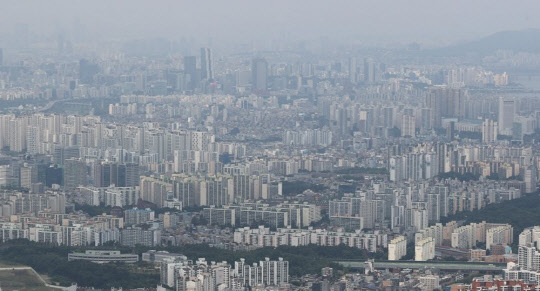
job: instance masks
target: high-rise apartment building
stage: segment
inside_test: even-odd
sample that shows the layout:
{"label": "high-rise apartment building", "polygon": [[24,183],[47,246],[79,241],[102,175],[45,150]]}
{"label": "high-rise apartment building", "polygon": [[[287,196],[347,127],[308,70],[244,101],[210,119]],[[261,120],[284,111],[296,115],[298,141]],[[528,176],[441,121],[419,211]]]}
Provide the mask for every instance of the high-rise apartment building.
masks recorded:
{"label": "high-rise apartment building", "polygon": [[435,128],[441,128],[442,124],[442,118],[463,118],[465,113],[466,93],[464,90],[441,86],[429,88],[426,94],[426,106],[431,109],[431,125]]}
{"label": "high-rise apartment building", "polygon": [[498,123],[495,121],[488,119],[487,119],[483,122],[482,127],[482,142],[485,143],[491,143],[497,141],[498,129]]}
{"label": "high-rise apartment building", "polygon": [[433,238],[429,237],[424,239],[417,242],[416,241],[415,248],[415,261],[426,261],[434,258],[435,256],[435,242]]}
{"label": "high-rise apartment building", "polygon": [[392,261],[393,260],[399,260],[405,256],[406,254],[407,245],[407,241],[405,237],[403,236],[399,236],[393,239],[392,239],[388,245],[388,260]]}
{"label": "high-rise apartment building", "polygon": [[416,120],[415,116],[407,115],[403,115],[402,117],[401,130],[401,136],[406,137],[410,137],[414,138],[415,137],[416,125]]}
{"label": "high-rise apartment building", "polygon": [[374,83],[378,81],[378,69],[376,65],[377,65],[373,60],[368,58],[364,60],[364,82],[370,84]]}
{"label": "high-rise apartment building", "polygon": [[149,209],[140,209],[134,208],[132,209],[126,210],[124,213],[124,222],[126,226],[136,225],[144,223],[148,221],[153,221],[155,217],[155,212]]}

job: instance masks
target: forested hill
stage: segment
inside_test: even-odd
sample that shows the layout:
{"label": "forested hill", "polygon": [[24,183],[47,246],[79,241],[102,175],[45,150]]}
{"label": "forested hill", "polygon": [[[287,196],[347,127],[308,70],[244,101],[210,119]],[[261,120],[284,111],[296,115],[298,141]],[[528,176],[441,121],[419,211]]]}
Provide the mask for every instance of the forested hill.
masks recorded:
{"label": "forested hill", "polygon": [[464,220],[465,223],[487,221],[485,222],[500,223],[510,223],[514,228],[514,236],[517,236],[525,228],[536,225],[540,225],[540,195],[535,193],[516,199],[499,203],[490,204],[480,210],[460,212],[454,215],[442,219],[443,223],[454,220]]}

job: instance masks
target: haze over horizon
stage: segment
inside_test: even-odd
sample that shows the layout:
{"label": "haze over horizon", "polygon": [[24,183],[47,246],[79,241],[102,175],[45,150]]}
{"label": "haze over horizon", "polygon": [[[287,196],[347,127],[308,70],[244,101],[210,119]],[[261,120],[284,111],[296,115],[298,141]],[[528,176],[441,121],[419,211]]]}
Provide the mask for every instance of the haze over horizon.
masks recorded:
{"label": "haze over horizon", "polygon": [[72,40],[126,40],[159,37],[170,39],[189,39],[199,44],[212,42],[239,43],[259,42],[263,46],[277,40],[293,42],[307,40],[328,39],[343,43],[358,43],[364,45],[373,45],[418,42],[427,46],[441,46],[479,38],[501,31],[540,28],[540,19],[532,15],[540,6],[539,1],[521,1],[517,3],[506,1],[447,1],[443,2],[423,0],[403,1],[362,1],[340,0],[330,2],[324,1],[295,1],[275,0],[269,4],[259,1],[236,0],[228,1],[160,1],[156,2],[142,1],[64,1],[60,0],[42,1],[10,1],[5,1],[0,13],[0,35],[12,36],[18,33],[22,27],[33,37],[53,40],[60,34]]}
{"label": "haze over horizon", "polygon": [[453,290],[540,290],[540,35],[539,0],[508,1],[498,0],[266,0],[0,0],[0,264],[0,286],[6,290],[61,290],[252,291]]}

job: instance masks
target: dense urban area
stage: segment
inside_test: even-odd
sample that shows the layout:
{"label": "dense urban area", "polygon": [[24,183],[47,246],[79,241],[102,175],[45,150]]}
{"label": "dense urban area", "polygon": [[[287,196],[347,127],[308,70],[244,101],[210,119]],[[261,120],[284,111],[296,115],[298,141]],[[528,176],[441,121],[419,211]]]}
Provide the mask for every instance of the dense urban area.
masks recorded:
{"label": "dense urban area", "polygon": [[427,48],[418,43],[382,47],[359,45],[333,46],[324,39],[257,51],[246,48],[231,52],[216,45],[201,46],[188,40],[146,40],[109,42],[89,45],[72,37],[78,32],[56,34],[53,39],[34,39],[28,25],[18,25],[0,55],[0,287],[10,291],[38,286],[50,290],[105,290],[110,288],[189,291],[294,290],[327,291],[364,290],[540,290],[540,197],[537,185],[540,167],[540,46],[531,47],[530,39],[540,40],[540,30],[509,31],[448,47]]}

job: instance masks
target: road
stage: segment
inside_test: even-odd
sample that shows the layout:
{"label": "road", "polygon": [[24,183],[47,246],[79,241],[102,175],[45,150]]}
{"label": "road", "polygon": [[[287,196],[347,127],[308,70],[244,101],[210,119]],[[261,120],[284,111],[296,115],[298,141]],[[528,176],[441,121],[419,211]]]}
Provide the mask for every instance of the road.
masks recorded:
{"label": "road", "polygon": [[[501,272],[506,266],[506,264],[494,263],[460,262],[462,261],[436,261],[428,262],[406,261],[375,261],[372,266],[376,269],[390,269],[394,268],[401,269],[410,269],[431,268],[443,270],[457,270],[480,271],[486,271]],[[367,262],[357,261],[338,261],[337,263],[343,266],[351,268],[365,268]]]}

